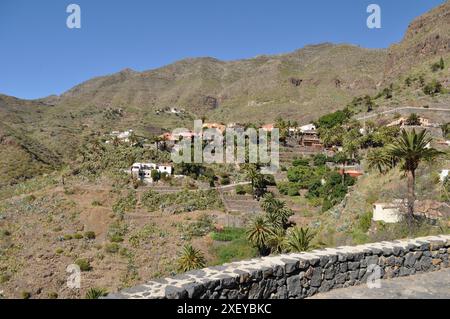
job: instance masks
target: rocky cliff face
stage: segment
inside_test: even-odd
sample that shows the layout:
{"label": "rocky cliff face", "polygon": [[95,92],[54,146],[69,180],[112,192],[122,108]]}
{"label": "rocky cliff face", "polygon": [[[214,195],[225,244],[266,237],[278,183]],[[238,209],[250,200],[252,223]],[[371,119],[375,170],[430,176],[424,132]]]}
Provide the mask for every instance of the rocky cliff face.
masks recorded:
{"label": "rocky cliff face", "polygon": [[390,80],[403,73],[407,72],[413,67],[437,58],[450,55],[450,1],[447,2],[414,20],[408,27],[405,37],[401,42],[390,47],[385,68],[385,79]]}

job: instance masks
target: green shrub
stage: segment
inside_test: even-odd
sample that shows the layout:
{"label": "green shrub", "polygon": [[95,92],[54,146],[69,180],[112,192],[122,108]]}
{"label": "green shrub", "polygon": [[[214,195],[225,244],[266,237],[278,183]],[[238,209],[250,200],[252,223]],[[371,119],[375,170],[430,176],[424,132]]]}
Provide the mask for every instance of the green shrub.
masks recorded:
{"label": "green shrub", "polygon": [[214,228],[214,222],[212,217],[206,214],[202,214],[194,221],[188,224],[184,224],[182,227],[182,231],[184,235],[187,239],[189,239],[193,237],[201,237],[206,235],[211,232]]}
{"label": "green shrub", "polygon": [[102,206],[102,203],[99,201],[95,200],[90,204],[93,206]]}
{"label": "green shrub", "polygon": [[228,242],[231,241],[241,238],[245,238],[245,229],[241,228],[226,227],[221,231],[215,231],[211,233],[211,237],[213,240],[220,241]]}
{"label": "green shrub", "polygon": [[9,274],[5,273],[1,273],[0,276],[0,284],[3,284],[9,281],[11,277]]}
{"label": "green shrub", "polygon": [[85,299],[98,299],[107,295],[108,293],[109,292],[105,289],[101,288],[91,288],[86,292]]}
{"label": "green shrub", "polygon": [[308,167],[310,164],[308,159],[301,158],[299,159],[294,159],[292,163],[292,166],[296,167],[301,166],[303,166]]}
{"label": "green shrub", "polygon": [[292,197],[299,196],[299,188],[296,183],[290,183],[287,191],[287,195]]}
{"label": "green shrub", "polygon": [[127,225],[121,223],[117,221],[113,223],[109,226],[109,227],[107,235],[108,239],[112,242],[121,242],[125,239],[123,239],[128,230]]}
{"label": "green shrub", "polygon": [[237,185],[235,189],[236,194],[241,195],[245,195],[245,193],[246,193],[243,185]]}
{"label": "green shrub", "polygon": [[58,299],[58,294],[55,292],[49,292],[47,296],[49,300],[50,299]]}
{"label": "green shrub", "polygon": [[11,234],[11,232],[5,229],[1,229],[3,230],[0,230],[0,238],[9,237]]}
{"label": "green shrub", "polygon": [[284,195],[288,195],[288,192],[290,184],[289,182],[278,182],[277,184],[277,188],[280,193],[280,194]]}
{"label": "green shrub", "polygon": [[67,241],[70,240],[74,239],[73,238],[73,236],[69,234],[65,234],[67,235],[64,235],[63,239]]}
{"label": "green shrub", "polygon": [[30,299],[31,297],[31,293],[27,291],[23,291],[22,293],[21,291],[21,298],[24,299]]}
{"label": "green shrub", "polygon": [[328,159],[326,155],[324,154],[316,154],[313,159],[314,166],[324,166],[326,163]]}
{"label": "green shrub", "polygon": [[263,176],[265,185],[270,186],[275,186],[276,184],[275,178],[274,175],[267,174]]}
{"label": "green shrub", "polygon": [[337,111],[336,112],[325,115],[319,118],[318,123],[318,127],[322,128],[326,128],[329,129],[339,125],[341,125],[348,121],[348,120],[351,116],[351,112],[347,109],[343,110]]}
{"label": "green shrub", "polygon": [[435,96],[434,95],[442,92],[442,84],[438,81],[434,79],[423,88],[424,93],[431,96]]}
{"label": "green shrub", "polygon": [[151,173],[151,177],[154,182],[159,181],[161,178],[161,173],[157,170],[152,170]]}
{"label": "green shrub", "polygon": [[86,272],[92,270],[92,268],[90,264],[89,260],[82,258],[84,259],[77,259],[75,262],[75,264],[79,266],[81,271],[84,272]]}
{"label": "green shrub", "polygon": [[78,240],[83,238],[83,235],[79,233],[77,233],[73,235],[74,240],[75,239],[79,239]]}
{"label": "green shrub", "polygon": [[135,209],[136,204],[137,202],[136,195],[135,191],[129,191],[129,193],[124,197],[119,198],[114,204],[112,208],[113,212],[117,215],[119,216],[123,216],[123,214],[132,210]]}
{"label": "green shrub", "polygon": [[246,194],[253,194],[252,186],[250,185],[244,185],[244,189]]}
{"label": "green shrub", "polygon": [[215,264],[221,265],[225,263],[241,260],[249,259],[257,256],[258,254],[257,249],[252,246],[246,238],[241,238],[232,241],[226,244],[222,244],[212,248],[212,252],[216,257]]}
{"label": "green shrub", "polygon": [[223,207],[223,204],[216,190],[198,191],[191,191],[185,190],[177,193],[169,194],[159,194],[151,190],[143,194],[142,202],[149,212],[157,211],[162,207],[167,207],[171,206],[175,208],[174,213],[180,213],[201,210],[218,209]]}
{"label": "green shrub", "polygon": [[124,239],[123,239],[122,235],[115,233],[117,234],[113,234],[109,236],[109,240],[114,243],[118,243],[123,242]]}
{"label": "green shrub", "polygon": [[222,177],[220,181],[221,185],[229,185],[230,183],[230,178],[228,177]]}
{"label": "green shrub", "polygon": [[444,70],[445,68],[445,63],[442,57],[440,60],[441,61],[432,64],[431,67],[432,72],[436,72],[440,70]]}
{"label": "green shrub", "polygon": [[61,254],[65,251],[61,248],[57,248],[55,252],[57,254]]}
{"label": "green shrub", "polygon": [[84,237],[87,239],[92,240],[96,238],[96,236],[95,232],[91,231],[87,231],[84,233]]}
{"label": "green shrub", "polygon": [[373,213],[369,211],[361,216],[360,217],[358,224],[359,228],[360,229],[364,232],[367,232],[371,226],[372,222]]}
{"label": "green shrub", "polygon": [[120,245],[116,243],[109,243],[105,245],[105,251],[108,253],[114,254],[120,251]]}

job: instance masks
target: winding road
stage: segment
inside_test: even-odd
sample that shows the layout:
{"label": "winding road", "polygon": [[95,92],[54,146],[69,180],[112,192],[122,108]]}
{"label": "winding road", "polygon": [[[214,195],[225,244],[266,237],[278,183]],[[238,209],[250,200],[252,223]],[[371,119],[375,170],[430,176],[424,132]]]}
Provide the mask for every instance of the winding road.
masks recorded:
{"label": "winding road", "polygon": [[400,108],[396,108],[394,109],[381,112],[375,113],[361,117],[355,119],[359,120],[357,121],[365,120],[376,117],[380,115],[383,115],[391,113],[395,113],[401,111],[407,110],[420,111],[432,111],[445,112],[449,112],[450,114],[450,108],[434,108],[414,107],[402,107]]}

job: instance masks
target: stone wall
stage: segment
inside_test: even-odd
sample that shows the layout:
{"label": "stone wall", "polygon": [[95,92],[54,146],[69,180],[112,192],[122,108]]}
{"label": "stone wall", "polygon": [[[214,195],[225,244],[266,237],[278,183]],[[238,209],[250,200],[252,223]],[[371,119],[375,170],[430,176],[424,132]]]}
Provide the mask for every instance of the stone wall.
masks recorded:
{"label": "stone wall", "polygon": [[305,298],[320,292],[325,292],[332,289],[367,283],[369,276],[374,279],[378,272],[383,279],[413,275],[417,273],[438,270],[449,265],[450,241],[450,234],[416,239],[377,243],[348,247],[319,250],[306,253],[297,253],[259,258],[246,261],[237,262],[190,272],[170,278],[153,280],[145,284],[108,295],[107,298],[210,298],[214,299]]}

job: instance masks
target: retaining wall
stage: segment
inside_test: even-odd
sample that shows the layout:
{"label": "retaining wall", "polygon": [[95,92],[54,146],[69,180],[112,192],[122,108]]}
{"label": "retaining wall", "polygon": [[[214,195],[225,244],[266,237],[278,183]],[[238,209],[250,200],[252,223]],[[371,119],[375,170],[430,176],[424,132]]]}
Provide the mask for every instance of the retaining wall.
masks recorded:
{"label": "retaining wall", "polygon": [[407,240],[403,240],[312,251],[307,253],[297,253],[266,257],[232,263],[189,272],[170,278],[153,280],[145,284],[108,295],[106,298],[166,298],[170,299],[191,298],[231,299],[304,298],[332,289],[367,283],[368,279],[376,278],[378,273],[382,279],[413,275],[418,273],[438,270],[449,265],[450,241],[450,235],[443,235]]}

